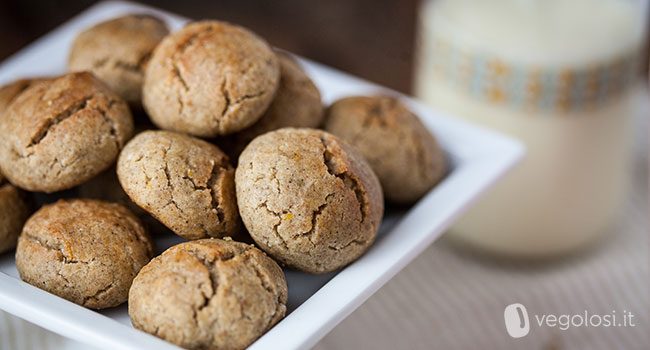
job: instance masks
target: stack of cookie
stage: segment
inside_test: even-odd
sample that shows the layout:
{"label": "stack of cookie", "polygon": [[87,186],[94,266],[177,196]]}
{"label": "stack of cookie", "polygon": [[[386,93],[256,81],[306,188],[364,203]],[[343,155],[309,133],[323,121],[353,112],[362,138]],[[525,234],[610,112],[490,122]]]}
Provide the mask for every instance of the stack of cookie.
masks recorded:
{"label": "stack of cookie", "polygon": [[[0,252],[16,248],[16,263],[22,280],[83,306],[96,309],[112,307],[128,301],[132,324],[138,328],[186,348],[237,349],[246,347],[285,316],[288,293],[284,273],[278,264],[309,273],[325,273],[344,267],[360,257],[372,244],[379,230],[386,200],[400,205],[411,204],[435,186],[445,174],[446,164],[441,148],[419,119],[394,97],[347,97],[324,110],[318,89],[290,54],[273,50],[262,38],[242,27],[218,21],[197,21],[170,35],[164,21],[148,15],[129,15],[98,24],[79,34],[69,54],[70,73],[57,77],[20,80],[0,89],[0,237]],[[153,239],[147,231],[169,230],[188,240],[154,257]],[[30,216],[35,205],[28,192],[58,193],[70,189],[84,199],[69,199],[43,206]]]}

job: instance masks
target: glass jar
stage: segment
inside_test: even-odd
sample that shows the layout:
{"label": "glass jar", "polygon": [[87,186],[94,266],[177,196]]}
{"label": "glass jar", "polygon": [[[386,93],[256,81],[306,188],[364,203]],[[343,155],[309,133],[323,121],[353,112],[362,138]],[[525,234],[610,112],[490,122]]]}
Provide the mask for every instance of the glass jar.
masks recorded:
{"label": "glass jar", "polygon": [[643,3],[623,0],[556,0],[534,1],[512,0],[440,0],[425,2],[421,10],[415,92],[418,97],[446,114],[471,121],[512,135],[525,143],[528,152],[523,162],[491,190],[453,226],[449,233],[452,237],[487,251],[516,256],[537,257],[561,254],[586,245],[609,227],[617,216],[628,182],[632,122],[638,105],[637,76],[645,28]]}

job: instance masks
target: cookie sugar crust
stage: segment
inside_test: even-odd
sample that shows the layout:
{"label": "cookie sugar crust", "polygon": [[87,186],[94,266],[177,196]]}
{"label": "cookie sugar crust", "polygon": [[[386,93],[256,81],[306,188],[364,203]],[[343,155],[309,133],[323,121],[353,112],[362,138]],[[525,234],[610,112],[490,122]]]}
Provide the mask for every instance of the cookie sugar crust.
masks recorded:
{"label": "cookie sugar crust", "polygon": [[118,159],[117,170],[119,180],[123,188],[132,201],[152,215],[177,234],[187,239],[232,236],[238,233],[241,226],[235,198],[234,170],[225,154],[217,147],[205,141],[187,135],[166,131],[146,131],[139,134],[128,143]]}
{"label": "cookie sugar crust", "polygon": [[138,219],[122,205],[100,201],[75,199],[77,200],[61,200],[53,204],[44,206],[28,219],[19,238],[16,253],[16,266],[23,281],[83,306],[95,309],[100,309],[116,306],[126,301],[132,281],[142,266],[149,262],[153,254],[153,242]]}
{"label": "cookie sugar crust", "polygon": [[129,314],[135,327],[183,347],[191,349],[243,349],[276,324],[286,314],[287,286],[283,272],[275,262],[255,247],[230,240],[214,239],[203,239],[180,244],[170,248],[143,268],[134,281],[129,296]]}
{"label": "cookie sugar crust", "polygon": [[36,84],[26,90],[13,101],[0,122],[0,168],[5,176],[16,186],[30,191],[53,192],[71,188],[84,182],[108,168],[115,160],[122,147],[131,136],[133,131],[133,121],[127,104],[93,75],[87,72],[67,74],[50,81]]}
{"label": "cookie sugar crust", "polygon": [[211,137],[228,134],[239,131],[249,126],[259,119],[271,102],[278,86],[280,73],[278,59],[270,47],[264,40],[245,28],[219,21],[202,21],[189,24],[179,31],[166,37],[156,49],[146,70],[143,91],[143,104],[153,122],[162,129],[177,131],[201,137]]}
{"label": "cookie sugar crust", "polygon": [[383,213],[383,197],[378,180],[361,155],[336,136],[319,130],[307,129],[285,128],[259,136],[242,152],[236,172],[237,198],[242,218],[251,236],[262,249],[287,266],[311,273],[325,273],[345,266],[363,254],[372,243],[377,233]]}

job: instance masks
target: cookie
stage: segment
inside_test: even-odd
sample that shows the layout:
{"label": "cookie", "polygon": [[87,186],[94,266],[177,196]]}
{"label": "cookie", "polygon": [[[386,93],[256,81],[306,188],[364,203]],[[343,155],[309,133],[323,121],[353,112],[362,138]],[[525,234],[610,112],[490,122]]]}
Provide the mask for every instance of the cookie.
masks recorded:
{"label": "cookie", "polygon": [[239,26],[217,21],[202,21],[189,24],[181,30],[166,37],[155,50],[145,73],[143,92],[144,107],[155,124],[163,129],[181,132],[203,137],[211,137],[233,133],[248,127],[258,120],[270,104],[279,83],[279,65],[277,57],[266,42],[251,32]]}
{"label": "cookie", "polygon": [[318,89],[301,67],[289,54],[277,51],[277,55],[280,63],[280,84],[272,103],[260,119],[253,125],[237,133],[223,137],[217,139],[217,144],[234,160],[238,159],[239,155],[247,145],[256,137],[267,132],[285,127],[296,127],[315,128],[319,126],[323,117],[323,108],[320,94]]}
{"label": "cookie", "polygon": [[124,207],[118,204],[92,200],[74,199],[76,200],[61,200],[53,204],[44,206],[28,219],[19,238],[16,253],[16,266],[23,281],[85,307],[99,309],[117,306],[128,299],[128,292],[133,279],[141,268],[148,263],[153,254],[153,244],[139,220]]}
{"label": "cookie", "polygon": [[119,180],[124,190],[133,201],[177,234],[187,239],[230,236],[236,234],[241,227],[235,197],[234,170],[225,154],[217,147],[205,141],[186,135],[165,131],[146,131],[139,134],[128,143],[118,159],[117,172]]}
{"label": "cookie", "polygon": [[235,177],[238,204],[243,221],[251,236],[260,247],[270,255],[290,267],[312,273],[324,273],[343,267],[359,257],[372,243],[378,231],[383,213],[383,198],[380,185],[376,177],[361,155],[353,148],[334,135],[315,129],[286,128],[267,133],[254,139],[241,154]]}
{"label": "cookie", "polygon": [[287,286],[283,272],[275,262],[255,247],[230,240],[212,239],[202,239],[173,246],[145,266],[135,279],[129,294],[129,315],[135,327],[187,349],[244,349],[284,317],[287,303]]}
{"label": "cookie", "polygon": [[372,97],[359,96],[341,99],[332,104],[327,111],[324,123],[325,130],[342,138],[358,149],[368,162],[380,180],[386,199],[395,203],[406,204],[416,201],[437,184],[445,175],[447,168],[443,151],[425,125],[398,99],[386,96]]}
{"label": "cookie", "polygon": [[0,87],[0,120],[3,114],[16,97],[24,91],[31,86],[40,82],[51,80],[48,78],[30,78],[28,79],[21,79]]}
{"label": "cookie", "polygon": [[49,82],[37,84],[27,89],[14,100],[0,121],[0,170],[14,185],[30,191],[53,192],[71,188],[88,180],[113,164],[120,150],[132,134],[133,123],[128,106],[124,101],[90,73],[82,72],[64,75]]}
{"label": "cookie", "polygon": [[16,245],[17,239],[22,229],[24,222],[29,217],[31,207],[27,196],[24,192],[7,182],[0,173],[0,253],[13,249]]}
{"label": "cookie", "polygon": [[150,15],[128,15],[100,23],[82,32],[76,37],[68,57],[68,67],[70,71],[90,71],[105,83],[126,101],[135,106],[141,106],[141,94],[144,77],[144,70],[154,49],[158,44],[170,31],[162,20]]}

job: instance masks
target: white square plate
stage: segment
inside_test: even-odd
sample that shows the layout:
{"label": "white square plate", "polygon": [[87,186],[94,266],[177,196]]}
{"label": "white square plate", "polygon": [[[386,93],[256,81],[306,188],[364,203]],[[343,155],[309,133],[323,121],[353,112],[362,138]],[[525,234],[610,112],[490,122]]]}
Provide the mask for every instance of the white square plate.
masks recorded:
{"label": "white square plate", "polygon": [[[464,210],[496,180],[504,174],[524,153],[520,143],[498,134],[439,114],[404,96],[400,95],[437,136],[448,155],[453,170],[440,184],[411,208],[399,210],[388,210],[376,242],[359,260],[338,272],[317,276],[286,270],[289,289],[288,316],[253,344],[252,349],[287,349],[308,348],[314,344],[443,233]],[[0,256],[0,308],[52,331],[85,343],[108,349],[172,349],[176,347],[157,338],[132,328],[125,306],[98,312],[84,308],[22,282],[18,277],[12,252]],[[60,74],[65,72],[67,55],[72,41],[81,30],[101,21],[128,13],[152,13],[166,20],[173,31],[181,28],[188,19],[144,6],[123,2],[104,2],[89,9],[13,56],[0,65],[0,85],[22,77]],[[307,72],[319,87],[325,104],[347,95],[386,93],[396,95],[397,93],[313,62],[300,59]],[[167,235],[157,241],[159,251],[181,240]]]}

